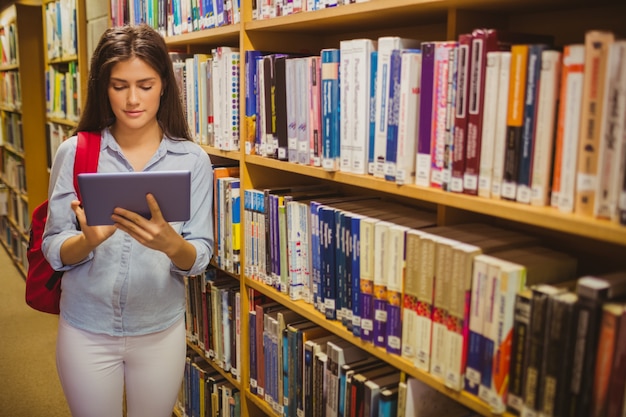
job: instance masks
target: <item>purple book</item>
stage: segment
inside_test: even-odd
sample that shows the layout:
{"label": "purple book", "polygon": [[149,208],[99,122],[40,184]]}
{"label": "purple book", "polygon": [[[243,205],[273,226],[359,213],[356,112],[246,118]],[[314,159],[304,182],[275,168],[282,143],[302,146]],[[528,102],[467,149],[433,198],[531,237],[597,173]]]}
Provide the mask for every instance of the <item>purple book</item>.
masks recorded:
{"label": "purple book", "polygon": [[430,187],[431,143],[432,118],[433,106],[433,87],[435,42],[424,42],[422,45],[422,70],[420,86],[420,115],[418,131],[416,179],[416,184],[421,186]]}

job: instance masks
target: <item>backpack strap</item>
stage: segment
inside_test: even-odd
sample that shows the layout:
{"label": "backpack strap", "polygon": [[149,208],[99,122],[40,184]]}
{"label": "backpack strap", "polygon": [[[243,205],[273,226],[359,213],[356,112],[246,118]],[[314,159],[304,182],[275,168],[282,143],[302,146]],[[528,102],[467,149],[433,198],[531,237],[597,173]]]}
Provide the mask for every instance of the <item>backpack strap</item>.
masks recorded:
{"label": "backpack strap", "polygon": [[74,187],[77,193],[79,201],[81,199],[77,178],[79,173],[88,173],[97,172],[101,138],[100,132],[81,132],[78,132],[77,148],[74,163]]}

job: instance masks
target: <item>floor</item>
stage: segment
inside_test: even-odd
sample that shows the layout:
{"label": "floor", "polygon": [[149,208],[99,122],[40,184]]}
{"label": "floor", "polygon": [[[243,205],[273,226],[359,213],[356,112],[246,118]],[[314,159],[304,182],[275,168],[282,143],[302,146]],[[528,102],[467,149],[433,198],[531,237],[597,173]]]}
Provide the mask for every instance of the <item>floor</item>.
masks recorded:
{"label": "floor", "polygon": [[15,267],[4,248],[0,244],[0,417],[71,417],[56,373],[55,358],[56,335],[58,320],[57,316],[38,312],[27,306],[24,301],[25,282],[22,275]]}

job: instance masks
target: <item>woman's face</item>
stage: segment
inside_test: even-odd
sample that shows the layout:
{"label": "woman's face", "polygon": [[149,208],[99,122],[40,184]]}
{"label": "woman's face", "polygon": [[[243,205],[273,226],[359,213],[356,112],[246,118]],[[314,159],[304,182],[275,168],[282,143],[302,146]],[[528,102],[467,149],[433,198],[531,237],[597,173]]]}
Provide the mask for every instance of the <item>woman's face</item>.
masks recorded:
{"label": "woman's face", "polygon": [[108,89],[108,95],[111,107],[116,119],[116,123],[119,128],[134,129],[139,129],[156,122],[156,116],[159,108],[162,89],[162,82],[158,73],[141,59],[134,57],[128,60],[120,62],[114,65],[111,72]]}

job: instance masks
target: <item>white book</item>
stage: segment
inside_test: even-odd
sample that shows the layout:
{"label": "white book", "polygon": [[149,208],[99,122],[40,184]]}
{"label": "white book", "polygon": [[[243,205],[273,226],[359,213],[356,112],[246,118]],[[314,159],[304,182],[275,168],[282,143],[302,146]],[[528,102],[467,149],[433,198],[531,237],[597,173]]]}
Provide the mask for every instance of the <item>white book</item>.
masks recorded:
{"label": "white book", "polygon": [[377,41],[365,38],[352,40],[352,51],[353,75],[354,85],[352,90],[354,99],[354,102],[350,113],[341,113],[351,119],[351,125],[354,132],[352,136],[353,141],[352,146],[350,172],[357,174],[368,174],[368,169],[369,141],[370,135],[369,104],[371,92],[370,88],[371,66],[371,53],[377,49]]}
{"label": "white book", "polygon": [[[497,103],[496,123],[495,132],[493,158],[493,171],[491,181],[491,198],[500,198],[504,172],[504,157],[506,149],[507,113],[508,105],[509,85],[510,71],[511,53],[507,51],[502,53],[500,60],[499,83]],[[485,124],[482,128],[485,129]]]}
{"label": "white book", "polygon": [[620,189],[620,182],[624,177],[622,172],[620,177],[620,165],[624,164],[623,150],[626,114],[626,74],[624,70],[626,63],[626,41],[617,41],[609,46],[604,99],[604,103],[601,121],[600,141],[598,173],[596,187],[596,197],[594,201],[594,216],[600,218],[613,219],[617,218],[618,198]]}
{"label": "white book", "polygon": [[434,291],[435,249],[438,236],[427,233],[422,237],[421,256],[421,266],[419,274],[420,279],[418,301],[424,308],[420,309],[417,316],[417,349],[415,361],[415,366],[420,369],[430,373],[431,353],[432,325],[432,316],[431,312],[434,304],[433,295]]}
{"label": "white book", "polygon": [[387,321],[386,348],[388,352],[397,354],[401,353],[402,343],[402,334],[394,334],[396,329],[402,329],[401,314],[396,314],[391,311],[400,312],[402,304],[402,296],[404,292],[404,284],[403,280],[405,269],[405,251],[406,235],[411,229],[407,227],[399,225],[392,225],[388,232],[388,243],[389,253],[387,257],[388,261],[386,266],[387,286]]}
{"label": "white book", "polygon": [[378,58],[376,88],[376,102],[375,109],[376,113],[375,128],[374,153],[374,176],[384,178],[385,161],[387,138],[387,128],[388,106],[390,78],[389,70],[391,54],[394,49],[400,49],[419,48],[420,42],[413,39],[409,39],[393,36],[378,37]]}
{"label": "white book", "polygon": [[531,194],[530,205],[545,206],[549,204],[549,196],[553,148],[555,136],[555,126],[559,88],[561,60],[561,52],[552,50],[542,51],[541,65],[537,101],[537,112],[534,139],[531,184]]}
{"label": "white book", "polygon": [[356,106],[355,98],[355,85],[356,83],[354,73],[355,69],[354,58],[353,40],[342,40],[339,47],[340,51],[340,107],[341,111],[340,126],[340,135],[341,139],[340,146],[340,153],[339,170],[345,172],[351,172],[352,166],[352,151],[355,140],[354,120],[351,116]]}
{"label": "white book", "polygon": [[[287,118],[287,128],[288,142],[287,155],[288,161],[293,163],[297,162],[298,137],[297,136],[297,107],[302,99],[301,94],[293,94],[287,93],[286,98],[287,110],[286,114]],[[285,60],[286,82],[286,92],[301,91],[298,89],[297,74],[297,60],[302,59],[303,58],[289,58]]]}
{"label": "white book", "polygon": [[195,113],[197,92],[196,87],[197,83],[194,58],[185,58],[185,83],[186,93],[187,121],[192,137],[196,138],[196,111]]}
{"label": "white book", "polygon": [[486,58],[485,81],[485,86],[481,145],[480,156],[480,166],[478,186],[478,196],[488,198],[491,196],[491,189],[493,170],[495,137],[496,135],[496,119],[498,108],[498,94],[499,90],[501,55],[506,52],[498,51],[487,52]]}
{"label": "white book", "polygon": [[408,50],[403,53],[402,58],[400,89],[400,101],[398,127],[397,162],[395,174],[397,184],[412,184],[415,180],[417,135],[417,129],[419,125],[419,110],[420,90],[419,92],[421,69],[421,51],[417,50]]}
{"label": "white book", "polygon": [[[563,124],[558,128],[563,130],[562,152],[560,185],[558,197],[558,207],[560,211],[570,213],[574,211],[574,205],[578,152],[582,96],[584,76],[584,71],[573,71],[568,73],[565,83],[565,101],[560,104],[564,109],[564,118],[558,122]],[[582,67],[584,63],[585,48],[583,44],[569,45],[570,54],[564,55],[563,62],[564,66],[574,65]]]}
{"label": "white book", "polygon": [[[296,72],[298,93],[297,106],[297,163],[308,166],[310,157],[309,114],[309,107],[308,105],[310,98],[311,72],[310,71],[307,58],[299,58],[296,64]],[[287,93],[289,96],[289,89]]]}

